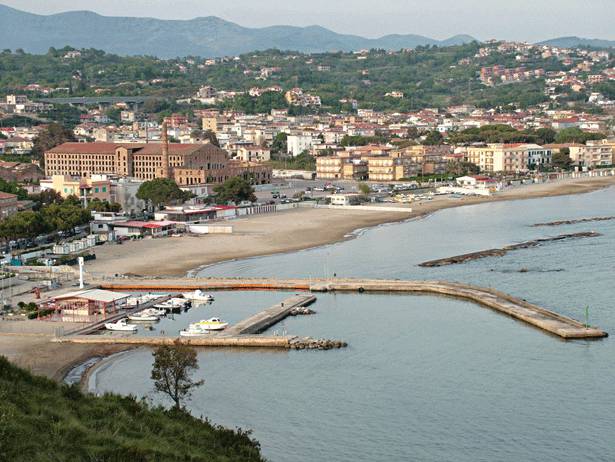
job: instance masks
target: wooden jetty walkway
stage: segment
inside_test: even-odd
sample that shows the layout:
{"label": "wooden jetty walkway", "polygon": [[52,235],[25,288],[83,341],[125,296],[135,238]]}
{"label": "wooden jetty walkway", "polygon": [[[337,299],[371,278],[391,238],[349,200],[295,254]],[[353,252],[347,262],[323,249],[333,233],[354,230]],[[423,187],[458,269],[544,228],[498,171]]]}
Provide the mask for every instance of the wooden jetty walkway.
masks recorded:
{"label": "wooden jetty walkway", "polygon": [[115,278],[111,280],[95,281],[100,287],[111,290],[134,291],[187,291],[199,289],[204,290],[278,290],[324,292],[333,291],[337,292],[410,293],[443,295],[468,300],[502,313],[564,339],[594,339],[608,336],[607,332],[595,327],[586,327],[583,323],[496,290],[464,284],[439,281],[418,281],[359,279],[280,279],[258,278],[243,279],[235,278]]}

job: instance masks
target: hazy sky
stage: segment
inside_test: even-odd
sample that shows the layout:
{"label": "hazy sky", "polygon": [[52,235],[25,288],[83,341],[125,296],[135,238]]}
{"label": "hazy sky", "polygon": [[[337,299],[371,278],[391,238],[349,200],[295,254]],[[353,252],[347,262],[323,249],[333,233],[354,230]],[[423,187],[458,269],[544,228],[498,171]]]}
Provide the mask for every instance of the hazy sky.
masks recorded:
{"label": "hazy sky", "polygon": [[374,37],[394,33],[414,33],[441,39],[455,34],[466,33],[483,40],[491,38],[536,41],[561,36],[574,35],[590,38],[615,39],[615,0],[284,0],[51,0],[0,0],[4,4],[20,9],[41,14],[48,14],[71,10],[91,10],[105,15],[124,16],[143,16],[170,19],[190,19],[194,17],[214,15],[250,27],[257,27],[280,24],[304,26],[317,24],[339,32]]}

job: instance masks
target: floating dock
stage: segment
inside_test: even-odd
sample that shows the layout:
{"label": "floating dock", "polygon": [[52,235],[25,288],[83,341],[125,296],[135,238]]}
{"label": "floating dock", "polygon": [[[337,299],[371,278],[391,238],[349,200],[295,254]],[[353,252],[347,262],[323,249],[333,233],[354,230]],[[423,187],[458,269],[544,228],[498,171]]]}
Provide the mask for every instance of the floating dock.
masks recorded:
{"label": "floating dock", "polygon": [[418,281],[359,279],[286,279],[252,278],[248,279],[230,278],[115,278],[111,280],[95,281],[100,287],[111,290],[132,291],[187,291],[199,289],[204,290],[270,290],[319,292],[398,293],[437,294],[468,300],[502,313],[564,339],[593,339],[607,337],[607,332],[595,327],[586,327],[583,323],[512,296],[495,290],[464,284],[439,281]]}

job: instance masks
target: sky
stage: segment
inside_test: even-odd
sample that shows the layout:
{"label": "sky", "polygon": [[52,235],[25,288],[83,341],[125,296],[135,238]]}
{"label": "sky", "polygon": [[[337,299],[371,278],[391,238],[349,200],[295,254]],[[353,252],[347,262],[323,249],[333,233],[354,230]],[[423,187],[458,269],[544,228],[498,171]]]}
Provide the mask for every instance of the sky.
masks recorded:
{"label": "sky", "polygon": [[214,0],[0,0],[4,5],[39,14],[50,14],[73,10],[90,10],[108,16],[141,16],[165,19],[190,19],[203,16],[217,16],[247,27],[260,27],[280,24],[302,26],[319,25],[338,32],[373,37],[396,33],[403,34],[418,34],[440,39],[459,34],[469,34],[481,40],[492,38],[533,42],[556,37],[575,35],[586,38],[615,39],[615,0]]}

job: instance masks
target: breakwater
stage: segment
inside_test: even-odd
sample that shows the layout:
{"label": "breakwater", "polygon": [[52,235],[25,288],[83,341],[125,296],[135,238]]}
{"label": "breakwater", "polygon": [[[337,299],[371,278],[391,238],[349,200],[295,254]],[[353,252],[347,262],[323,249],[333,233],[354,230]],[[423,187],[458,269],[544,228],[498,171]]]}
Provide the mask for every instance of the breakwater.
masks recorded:
{"label": "breakwater", "polygon": [[580,322],[496,290],[465,284],[440,281],[418,281],[363,279],[311,279],[231,278],[160,278],[156,279],[136,278],[119,278],[114,280],[97,282],[101,287],[112,290],[172,291],[205,290],[276,290],[326,292],[334,292],[416,294],[430,294],[443,295],[468,300],[489,308],[564,339],[579,339],[602,338],[608,335],[605,331],[595,327],[587,326]]}
{"label": "breakwater", "polygon": [[603,216],[601,217],[593,217],[577,219],[565,220],[540,223],[533,224],[532,226],[535,227],[551,226],[552,227],[556,226],[578,224],[582,223],[593,222],[608,221],[615,220],[615,216]]}
{"label": "breakwater", "polygon": [[564,234],[546,238],[542,238],[510,245],[500,248],[490,249],[438,259],[428,261],[420,263],[419,266],[424,267],[438,267],[456,264],[461,264],[466,262],[489,257],[503,256],[511,251],[539,246],[546,243],[566,240],[597,237],[602,235],[596,232],[578,232],[580,233]]}

